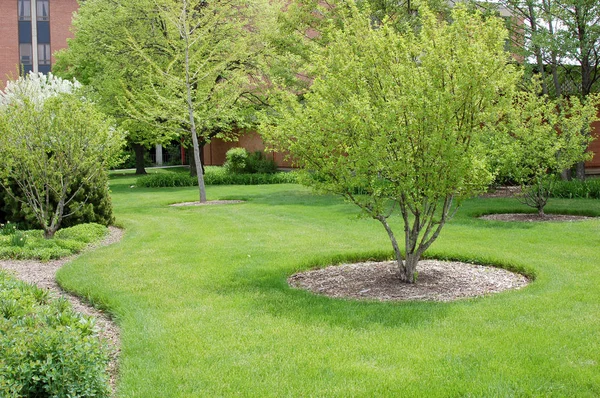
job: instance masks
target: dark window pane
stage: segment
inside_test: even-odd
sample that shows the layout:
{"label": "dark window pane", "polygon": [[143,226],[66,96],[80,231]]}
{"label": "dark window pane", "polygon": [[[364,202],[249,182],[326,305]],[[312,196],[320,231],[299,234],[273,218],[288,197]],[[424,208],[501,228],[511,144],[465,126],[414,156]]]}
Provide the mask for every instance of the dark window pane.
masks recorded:
{"label": "dark window pane", "polygon": [[51,66],[49,65],[39,65],[38,70],[40,73],[47,74],[50,72],[51,72]]}
{"label": "dark window pane", "polygon": [[19,21],[18,23],[19,39],[19,43],[31,43],[32,41],[31,22],[29,21]]}
{"label": "dark window pane", "polygon": [[46,21],[38,21],[37,24],[37,35],[38,43],[50,43],[50,25],[49,27],[50,22]]}

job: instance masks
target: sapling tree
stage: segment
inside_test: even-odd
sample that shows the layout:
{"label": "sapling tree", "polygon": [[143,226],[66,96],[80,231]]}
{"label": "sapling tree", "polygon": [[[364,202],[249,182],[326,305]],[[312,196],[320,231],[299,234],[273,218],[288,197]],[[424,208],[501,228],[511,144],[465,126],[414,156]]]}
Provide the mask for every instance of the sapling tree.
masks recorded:
{"label": "sapling tree", "polygon": [[[113,128],[105,116],[96,110],[93,104],[78,95],[74,84],[55,77],[31,74],[7,85],[6,89],[0,96],[0,185],[13,199],[26,205],[35,216],[46,238],[51,238],[60,226],[63,219],[78,210],[73,208],[70,213],[64,212],[87,183],[118,160],[125,135]],[[10,184],[16,184],[19,191],[18,195],[10,189]]]}
{"label": "sapling tree", "polygon": [[552,192],[555,179],[562,170],[570,168],[579,162],[589,159],[591,153],[582,151],[592,139],[587,132],[592,121],[596,119],[596,108],[599,96],[589,95],[584,103],[576,97],[553,100],[546,95],[538,95],[534,89],[517,93],[514,99],[514,105],[505,116],[503,123],[497,131],[503,136],[497,140],[494,152],[499,159],[503,174],[508,175],[522,186],[521,201],[529,206],[536,208],[540,217],[544,217],[544,209]]}
{"label": "sapling tree", "polygon": [[[282,99],[272,114],[265,118],[262,131],[275,148],[289,151],[294,160],[308,172],[305,182],[318,189],[339,194],[362,209],[365,214],[380,222],[390,238],[402,281],[412,283],[416,281],[418,261],[439,235],[444,225],[452,215],[458,200],[484,190],[491,178],[486,169],[479,138],[496,122],[501,109],[510,105],[510,98],[519,74],[508,62],[508,55],[502,48],[506,34],[501,21],[468,12],[462,7],[455,8],[452,14],[453,24],[445,23],[425,8],[420,9],[421,29],[417,34],[410,31],[402,33],[385,23],[374,25],[368,13],[359,11],[352,2],[347,2],[347,12],[335,23],[321,33],[328,36],[328,44],[311,55],[316,78],[308,93],[298,100],[295,94],[281,90]],[[389,218],[396,210],[401,214],[404,234],[404,256]]]}

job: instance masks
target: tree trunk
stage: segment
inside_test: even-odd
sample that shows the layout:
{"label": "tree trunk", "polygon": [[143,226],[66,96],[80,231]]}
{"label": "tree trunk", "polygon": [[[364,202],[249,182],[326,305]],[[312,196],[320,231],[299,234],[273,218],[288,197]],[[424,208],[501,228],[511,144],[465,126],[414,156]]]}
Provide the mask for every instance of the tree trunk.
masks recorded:
{"label": "tree trunk", "polygon": [[416,270],[419,259],[420,256],[414,253],[407,253],[405,261],[404,274],[402,280],[407,283],[415,283],[417,279],[417,274]]}
{"label": "tree trunk", "polygon": [[541,206],[537,208],[538,212],[538,215],[540,218],[544,218],[545,217],[544,208],[545,207]]}
{"label": "tree trunk", "polygon": [[416,267],[418,260],[418,256],[413,255],[411,256],[407,256],[406,261],[403,261],[402,253],[401,252],[393,231],[387,222],[386,218],[380,215],[373,218],[381,222],[386,230],[391,241],[399,271],[399,277],[402,282],[409,283],[414,283],[416,280],[415,275]]}
{"label": "tree trunk", "polygon": [[132,146],[134,150],[136,159],[136,175],[140,175],[147,174],[145,170],[145,164],[144,157],[145,149],[143,145],[133,143]]}
{"label": "tree trunk", "polygon": [[577,179],[582,181],[585,180],[585,162],[578,162],[576,166],[576,177]]}
{"label": "tree trunk", "polygon": [[[203,151],[205,144],[203,141],[199,141],[200,158],[202,170],[202,174],[206,173],[205,172],[204,163],[204,151]],[[195,177],[197,177],[197,170],[196,166],[195,157],[191,155],[190,160],[190,176]]]}

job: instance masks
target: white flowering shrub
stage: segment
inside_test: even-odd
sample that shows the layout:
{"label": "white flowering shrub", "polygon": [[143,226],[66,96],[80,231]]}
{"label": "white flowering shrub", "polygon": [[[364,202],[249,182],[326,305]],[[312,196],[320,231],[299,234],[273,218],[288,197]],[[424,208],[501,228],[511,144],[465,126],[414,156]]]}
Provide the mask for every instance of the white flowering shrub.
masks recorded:
{"label": "white flowering shrub", "polygon": [[39,73],[30,72],[29,74],[14,81],[8,81],[4,90],[0,92],[0,107],[18,103],[21,104],[26,100],[31,101],[38,109],[49,98],[62,94],[72,94],[82,86],[77,80],[71,81],[62,79],[50,73],[46,75]]}

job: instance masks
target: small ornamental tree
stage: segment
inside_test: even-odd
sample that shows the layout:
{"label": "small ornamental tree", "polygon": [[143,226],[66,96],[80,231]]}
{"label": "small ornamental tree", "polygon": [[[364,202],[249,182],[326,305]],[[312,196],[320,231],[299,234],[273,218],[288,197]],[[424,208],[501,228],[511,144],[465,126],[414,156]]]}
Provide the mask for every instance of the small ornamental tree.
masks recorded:
{"label": "small ornamental tree", "polygon": [[569,169],[578,163],[589,159],[591,153],[582,151],[592,139],[588,133],[591,122],[596,119],[596,108],[599,96],[589,95],[584,104],[577,98],[552,100],[546,95],[538,95],[533,91],[522,91],[515,96],[514,106],[505,117],[504,124],[505,131],[500,131],[502,137],[498,140],[494,152],[499,160],[503,174],[508,175],[522,186],[521,202],[536,209],[540,217],[544,217],[544,208],[552,191],[555,179],[562,170]]}
{"label": "small ornamental tree", "polygon": [[[46,238],[51,238],[61,225],[63,219],[80,209],[69,207],[72,201],[77,200],[84,206],[86,200],[81,198],[81,190],[91,180],[118,161],[124,138],[122,133],[112,128],[109,120],[95,109],[94,105],[77,95],[75,85],[52,76],[31,75],[7,85],[7,90],[0,95],[0,185],[13,199],[26,205],[35,216]],[[20,191],[18,195],[9,187],[15,183]],[[71,213],[64,212],[68,207]],[[55,86],[63,89],[53,90]]]}
{"label": "small ornamental tree", "polygon": [[[506,33],[500,20],[483,18],[460,7],[453,9],[452,24],[443,22],[425,8],[420,10],[422,28],[418,34],[409,31],[401,34],[384,22],[375,26],[368,14],[361,12],[349,1],[348,12],[342,15],[342,29],[333,26],[321,32],[331,39],[325,47],[311,56],[316,78],[308,93],[299,102],[294,94],[282,93],[283,98],[271,117],[265,118],[263,133],[275,148],[288,151],[300,166],[308,170],[306,183],[316,188],[341,195],[361,208],[366,214],[382,223],[391,241],[403,282],[413,283],[416,279],[418,261],[438,236],[443,226],[451,216],[457,200],[483,191],[490,180],[478,138],[496,121],[501,108],[510,105],[510,97],[519,75],[508,62],[508,54],[502,49]],[[398,210],[404,225],[404,258],[389,219]]]}

